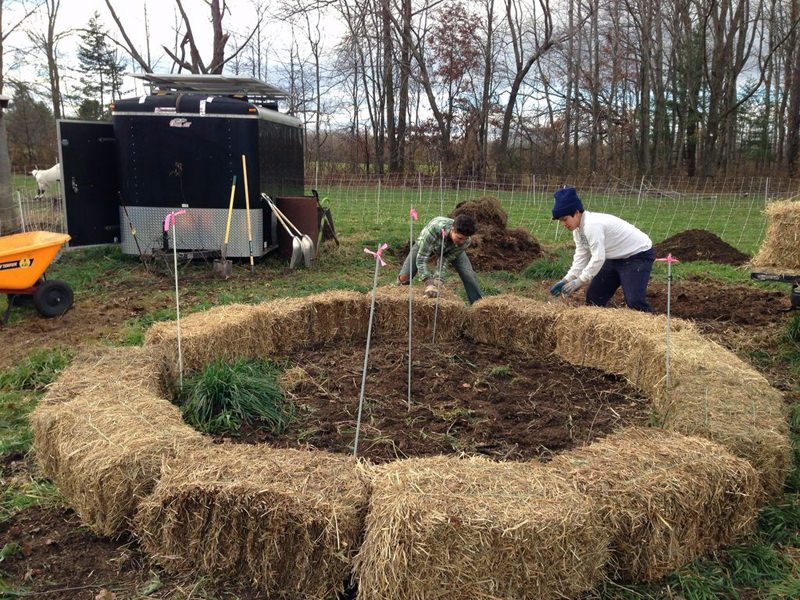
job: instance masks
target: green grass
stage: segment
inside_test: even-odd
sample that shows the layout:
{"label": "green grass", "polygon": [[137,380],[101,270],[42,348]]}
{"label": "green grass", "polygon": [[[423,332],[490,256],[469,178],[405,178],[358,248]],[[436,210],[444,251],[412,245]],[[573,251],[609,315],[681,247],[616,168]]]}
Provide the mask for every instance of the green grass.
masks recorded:
{"label": "green grass", "polygon": [[[384,238],[408,239],[408,209],[412,204],[420,214],[415,232],[433,216],[449,213],[458,202],[486,195],[495,196],[508,214],[508,227],[526,227],[542,244],[555,245],[570,241],[568,232],[551,219],[552,190],[541,187],[518,186],[513,189],[500,189],[496,187],[450,188],[441,189],[437,186],[420,189],[409,180],[408,185],[395,187],[358,184],[320,187],[320,194],[329,198],[337,231],[347,235],[356,231],[371,232]],[[640,200],[638,193],[626,194],[578,190],[587,210],[611,213],[629,221],[644,231],[656,242],[688,229],[703,229],[711,232],[742,251],[752,255],[758,248],[765,232],[764,201],[763,194],[743,196],[710,192],[706,194],[678,194],[674,197],[644,194]]]}
{"label": "green grass", "polygon": [[183,389],[177,396],[185,420],[199,430],[211,433],[236,432],[245,424],[251,424],[258,421],[276,433],[281,432],[294,417],[295,409],[293,403],[285,397],[276,379],[282,370],[272,362],[238,360],[232,363],[215,361],[203,371],[186,378]]}
{"label": "green grass", "polygon": [[44,350],[37,350],[33,352],[13,368],[6,371],[0,371],[0,390],[22,390],[43,391],[47,385],[54,381],[59,371],[67,365],[72,355],[71,351],[65,348],[55,348]]}

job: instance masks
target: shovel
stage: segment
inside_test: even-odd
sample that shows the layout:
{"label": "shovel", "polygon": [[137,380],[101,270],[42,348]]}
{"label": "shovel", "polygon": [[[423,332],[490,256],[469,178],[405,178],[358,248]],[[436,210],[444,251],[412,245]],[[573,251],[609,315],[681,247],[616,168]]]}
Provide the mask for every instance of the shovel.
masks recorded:
{"label": "shovel", "polygon": [[294,269],[299,266],[303,256],[302,242],[292,231],[284,220],[284,216],[277,208],[272,201],[271,198],[262,192],[261,196],[263,201],[267,203],[274,214],[292,240],[292,254],[290,260],[290,269]]}
{"label": "shovel", "polygon": [[297,235],[293,239],[293,250],[294,248],[294,241],[299,240],[303,257],[306,267],[311,267],[315,256],[315,247],[313,242],[309,236],[301,232],[277,207],[268,196],[264,195],[268,204],[285,227],[288,225]]}
{"label": "shovel", "polygon": [[213,263],[213,274],[222,279],[228,279],[232,273],[232,262],[226,258],[229,239],[231,222],[236,184],[236,176],[234,174],[232,184],[224,240],[221,251],[221,259],[215,259]]}

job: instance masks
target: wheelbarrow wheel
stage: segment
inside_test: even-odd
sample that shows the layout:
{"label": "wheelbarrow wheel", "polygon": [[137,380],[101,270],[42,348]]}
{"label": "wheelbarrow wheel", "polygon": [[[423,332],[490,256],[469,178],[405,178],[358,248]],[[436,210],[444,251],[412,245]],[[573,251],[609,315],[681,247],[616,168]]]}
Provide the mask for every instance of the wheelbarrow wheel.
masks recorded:
{"label": "wheelbarrow wheel", "polygon": [[62,315],[72,307],[74,298],[73,292],[70,286],[65,281],[59,280],[47,280],[38,287],[34,293],[33,298],[34,306],[41,315],[47,318],[52,318]]}

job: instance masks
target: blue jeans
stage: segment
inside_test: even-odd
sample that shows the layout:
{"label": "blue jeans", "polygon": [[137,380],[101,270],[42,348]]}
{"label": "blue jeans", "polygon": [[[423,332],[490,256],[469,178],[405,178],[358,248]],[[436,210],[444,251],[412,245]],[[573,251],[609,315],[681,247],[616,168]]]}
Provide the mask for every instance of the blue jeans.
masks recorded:
{"label": "blue jeans", "polygon": [[618,288],[622,287],[625,303],[631,309],[646,312],[654,312],[646,300],[646,290],[649,280],[655,256],[653,248],[624,259],[612,259],[606,260],[598,273],[591,282],[586,293],[586,305],[606,306]]}
{"label": "blue jeans", "polygon": [[[466,253],[462,252],[456,257],[450,263],[459,276],[465,289],[469,303],[471,304],[482,298],[482,292],[475,272]],[[414,268],[410,279],[417,275],[417,268],[416,261],[418,250],[418,244],[415,243],[412,247],[401,268],[399,275],[408,277],[410,268]]]}

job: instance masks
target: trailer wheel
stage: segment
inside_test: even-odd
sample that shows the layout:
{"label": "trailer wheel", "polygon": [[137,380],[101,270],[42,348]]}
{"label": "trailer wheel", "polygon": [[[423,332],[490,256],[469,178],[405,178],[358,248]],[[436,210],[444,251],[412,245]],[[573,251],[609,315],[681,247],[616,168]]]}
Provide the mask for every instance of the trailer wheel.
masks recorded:
{"label": "trailer wheel", "polygon": [[59,316],[63,314],[72,307],[74,296],[71,287],[65,282],[61,280],[47,280],[38,287],[33,296],[34,305],[39,313],[46,318],[50,318]]}

